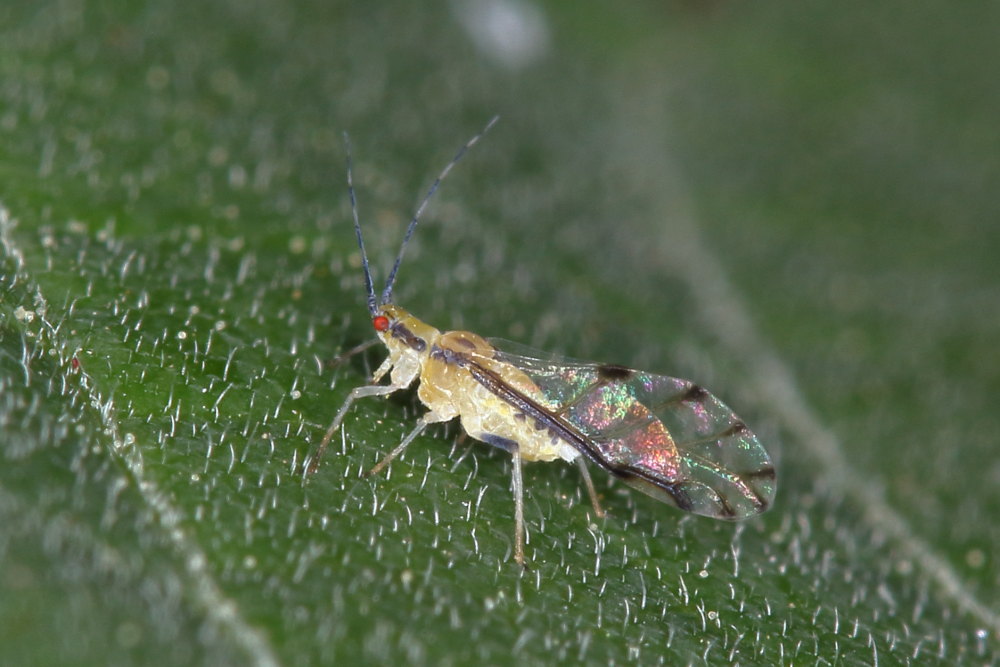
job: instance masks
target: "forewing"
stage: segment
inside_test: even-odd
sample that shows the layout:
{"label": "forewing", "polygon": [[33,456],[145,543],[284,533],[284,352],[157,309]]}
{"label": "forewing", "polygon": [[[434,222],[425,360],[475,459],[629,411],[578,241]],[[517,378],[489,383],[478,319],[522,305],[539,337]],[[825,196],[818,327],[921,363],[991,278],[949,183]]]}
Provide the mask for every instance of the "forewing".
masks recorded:
{"label": "forewing", "polygon": [[538,387],[547,404],[542,406],[584,436],[574,444],[582,453],[629,484],[661,500],[697,514],[724,519],[741,519],[768,509],[775,491],[775,471],[767,453],[747,426],[725,404],[699,386],[688,381],[620,367],[569,360],[500,340],[489,340],[497,350],[496,359],[521,369]]}

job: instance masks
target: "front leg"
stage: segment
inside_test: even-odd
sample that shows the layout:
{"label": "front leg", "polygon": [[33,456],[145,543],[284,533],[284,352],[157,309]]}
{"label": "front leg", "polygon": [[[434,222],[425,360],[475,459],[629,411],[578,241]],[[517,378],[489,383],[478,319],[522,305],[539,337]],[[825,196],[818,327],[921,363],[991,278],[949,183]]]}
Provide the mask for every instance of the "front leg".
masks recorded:
{"label": "front leg", "polygon": [[[340,426],[347,412],[356,399],[372,396],[385,396],[407,387],[415,380],[420,370],[420,364],[406,355],[390,351],[389,356],[381,363],[372,376],[371,384],[354,388],[345,401],[327,430],[316,452],[305,468],[305,473],[307,477],[315,472],[318,468],[319,462],[335,432]],[[389,385],[382,385],[376,384],[392,370],[391,381]]]}
{"label": "front leg", "polygon": [[[399,386],[391,384],[389,385],[369,385],[358,387],[352,390],[327,430],[316,452],[306,467],[306,476],[311,475],[317,470],[320,460],[334,434],[341,424],[347,412],[355,400],[366,397],[375,396],[385,396],[406,387],[406,385]],[[382,373],[376,372],[379,376],[385,373],[380,366]]]}

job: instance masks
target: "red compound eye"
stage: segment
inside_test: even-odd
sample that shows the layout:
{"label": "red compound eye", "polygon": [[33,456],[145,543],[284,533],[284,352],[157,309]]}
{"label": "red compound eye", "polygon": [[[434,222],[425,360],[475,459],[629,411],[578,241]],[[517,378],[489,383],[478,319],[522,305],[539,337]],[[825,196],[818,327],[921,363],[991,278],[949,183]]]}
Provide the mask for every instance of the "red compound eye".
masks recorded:
{"label": "red compound eye", "polygon": [[372,321],[374,329],[379,332],[386,331],[389,327],[390,323],[389,318],[383,315],[375,316]]}

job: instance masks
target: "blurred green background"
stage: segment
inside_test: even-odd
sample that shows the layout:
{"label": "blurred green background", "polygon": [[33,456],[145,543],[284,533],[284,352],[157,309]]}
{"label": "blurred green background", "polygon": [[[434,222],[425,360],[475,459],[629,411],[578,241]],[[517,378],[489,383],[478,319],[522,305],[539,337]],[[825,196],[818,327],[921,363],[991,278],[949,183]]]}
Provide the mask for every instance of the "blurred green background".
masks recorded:
{"label": "blurred green background", "polygon": [[[502,0],[443,3],[33,1],[0,6],[0,654],[6,664],[436,664],[988,664],[997,661],[1000,487],[995,398],[1000,392],[999,78],[996,4],[637,2],[620,5]],[[777,460],[780,491],[770,513],[739,526],[683,515],[593,471],[610,517],[595,519],[572,466],[527,466],[528,571],[510,562],[514,522],[505,455],[459,437],[456,425],[429,430],[380,478],[359,476],[405,434],[422,409],[413,394],[359,403],[308,486],[295,474],[347,394],[383,357],[375,348],[333,369],[331,359],[370,336],[344,181],[343,131],[351,132],[360,210],[373,262],[384,276],[413,207],[447,159],[495,113],[502,121],[453,171],[428,212],[399,275],[397,301],[438,328],[466,328],[567,354],[696,379],[739,410]]]}

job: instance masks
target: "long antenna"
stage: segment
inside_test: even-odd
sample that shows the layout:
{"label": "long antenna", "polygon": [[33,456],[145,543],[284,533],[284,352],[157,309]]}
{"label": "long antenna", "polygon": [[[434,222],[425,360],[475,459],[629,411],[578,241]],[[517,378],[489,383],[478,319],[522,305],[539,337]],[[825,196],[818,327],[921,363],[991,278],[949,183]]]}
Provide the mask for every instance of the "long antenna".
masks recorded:
{"label": "long antenna", "polygon": [[[407,245],[414,231],[419,219],[431,198],[455,164],[463,157],[465,153],[485,135],[499,119],[499,116],[494,116],[481,131],[465,143],[437,177],[419,205],[408,226],[398,255],[387,279],[381,298],[380,303],[385,304],[391,303],[393,285]],[[367,260],[365,260],[366,272],[367,276]],[[370,275],[368,279],[370,284]]]}
{"label": "long antenna", "polygon": [[355,193],[353,185],[351,148],[349,137],[346,130],[343,135],[347,158],[347,180],[355,231],[362,258],[362,265],[366,283],[368,308],[373,318],[377,313],[377,306],[372,277],[360,226]]}

